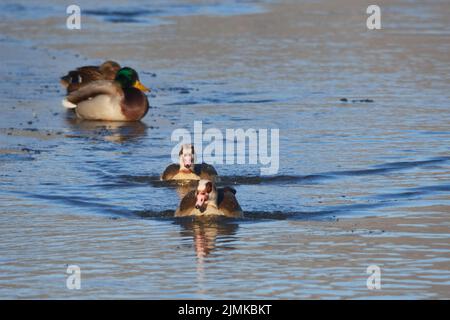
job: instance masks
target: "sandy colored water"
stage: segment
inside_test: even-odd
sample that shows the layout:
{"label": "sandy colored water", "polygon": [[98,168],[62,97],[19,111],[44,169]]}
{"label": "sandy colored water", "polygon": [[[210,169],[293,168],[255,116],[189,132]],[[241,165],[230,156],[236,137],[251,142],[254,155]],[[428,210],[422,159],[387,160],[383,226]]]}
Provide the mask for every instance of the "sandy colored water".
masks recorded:
{"label": "sandy colored water", "polygon": [[[110,7],[81,0],[82,31],[65,29],[65,8],[55,1],[47,0],[33,6],[24,1],[0,4],[1,81],[0,94],[0,298],[25,298],[190,298],[213,299],[219,298],[334,299],[384,298],[429,299],[450,297],[450,263],[449,220],[450,206],[449,141],[450,7],[442,1],[381,1],[383,30],[369,32],[365,26],[367,1],[249,1],[239,7],[227,2],[156,1],[150,6],[139,1],[110,2]],[[226,184],[233,184],[246,219],[203,222],[171,218],[179,200],[175,188],[157,182],[159,174],[170,163],[171,133],[176,128],[192,128],[195,120],[202,120],[205,128],[280,128],[280,169],[276,177],[260,177],[258,165],[215,165]],[[142,82],[152,88],[150,113],[139,123],[128,124],[75,121],[59,104],[64,94],[57,80],[68,68],[100,62],[105,59],[115,59],[139,70]],[[82,270],[82,289],[66,289],[66,267],[75,263]],[[381,267],[381,290],[368,290],[366,268],[372,264]]]}

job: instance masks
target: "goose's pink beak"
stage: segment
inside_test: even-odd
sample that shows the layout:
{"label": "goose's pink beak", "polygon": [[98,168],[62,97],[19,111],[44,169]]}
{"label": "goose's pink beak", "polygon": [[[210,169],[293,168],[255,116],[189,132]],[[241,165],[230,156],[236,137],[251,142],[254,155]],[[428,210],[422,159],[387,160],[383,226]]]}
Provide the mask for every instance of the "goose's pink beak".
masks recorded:
{"label": "goose's pink beak", "polygon": [[198,193],[197,196],[197,200],[195,206],[196,209],[200,209],[205,203],[208,199],[208,194],[206,193]]}

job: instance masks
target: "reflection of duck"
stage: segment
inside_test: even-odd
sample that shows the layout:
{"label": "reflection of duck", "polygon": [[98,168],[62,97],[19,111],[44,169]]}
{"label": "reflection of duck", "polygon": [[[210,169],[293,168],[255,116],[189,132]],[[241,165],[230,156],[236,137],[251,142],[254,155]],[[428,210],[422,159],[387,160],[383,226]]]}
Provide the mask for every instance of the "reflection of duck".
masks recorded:
{"label": "reflection of duck", "polygon": [[84,121],[73,117],[66,119],[67,123],[71,125],[75,131],[85,134],[89,136],[91,135],[98,139],[99,135],[107,141],[118,142],[122,142],[144,136],[148,127],[144,123],[139,121],[133,122],[104,121]]}
{"label": "reflection of duck", "polygon": [[106,61],[99,66],[84,66],[68,72],[67,75],[63,76],[60,81],[62,86],[66,88],[68,94],[94,81],[101,80],[114,80],[117,73],[121,67],[117,62],[111,61]]}
{"label": "reflection of duck", "polygon": [[100,80],[89,83],[77,90],[70,93],[63,101],[63,106],[67,108],[74,108],[79,119],[89,120],[120,121],[135,121],[139,120],[146,115],[149,107],[148,101],[146,96],[143,92],[149,90],[140,83],[137,72],[131,68],[125,67],[118,71],[114,81],[108,80]]}
{"label": "reflection of duck", "polygon": [[190,191],[181,201],[174,215],[179,217],[186,216],[222,216],[234,218],[243,217],[243,212],[235,196],[236,190],[230,187],[221,188],[217,189],[214,182],[209,180],[200,180],[197,189]]}
{"label": "reflection of duck", "polygon": [[204,163],[200,164],[195,164],[195,150],[193,144],[184,144],[181,148],[179,155],[179,164],[172,164],[167,167],[161,176],[161,179],[165,181],[172,180],[186,181],[193,180],[207,179],[214,181],[217,177],[217,172],[213,166]]}
{"label": "reflection of duck", "polygon": [[218,237],[223,238],[231,237],[235,235],[238,228],[238,224],[232,223],[215,218],[209,218],[201,217],[203,218],[189,219],[183,219],[178,222],[182,226],[181,235],[184,236],[192,236],[194,241],[194,246],[197,257],[205,257],[211,253],[216,247],[216,241]]}

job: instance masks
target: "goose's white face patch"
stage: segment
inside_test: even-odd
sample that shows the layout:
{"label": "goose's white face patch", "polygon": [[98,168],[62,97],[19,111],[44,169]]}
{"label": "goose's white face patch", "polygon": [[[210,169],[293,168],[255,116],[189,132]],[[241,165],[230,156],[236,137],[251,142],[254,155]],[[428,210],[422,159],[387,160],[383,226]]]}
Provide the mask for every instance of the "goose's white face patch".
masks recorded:
{"label": "goose's white face patch", "polygon": [[[197,189],[197,192],[201,192],[206,190],[209,183],[210,184],[212,188],[212,184],[211,181],[204,179],[203,179],[199,181]],[[210,189],[209,193],[211,191]]]}
{"label": "goose's white face patch", "polygon": [[193,144],[187,144],[183,145],[181,150],[180,153],[180,164],[182,169],[185,168],[190,170],[194,167],[195,163],[195,156],[194,149],[192,145]]}
{"label": "goose's white face patch", "polygon": [[192,167],[193,163],[193,155],[189,153],[185,153],[187,154],[183,154],[183,162],[185,167],[189,169]]}
{"label": "goose's white face patch", "polygon": [[208,201],[213,188],[212,182],[208,180],[200,180],[197,188],[196,197],[196,202],[195,207],[196,209],[200,209],[204,208],[208,205]]}

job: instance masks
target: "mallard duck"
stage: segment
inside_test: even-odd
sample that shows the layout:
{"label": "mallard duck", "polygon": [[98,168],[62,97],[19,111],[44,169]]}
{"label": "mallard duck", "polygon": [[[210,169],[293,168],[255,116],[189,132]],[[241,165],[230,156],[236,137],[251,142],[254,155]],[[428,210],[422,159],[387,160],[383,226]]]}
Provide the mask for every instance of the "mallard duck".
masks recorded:
{"label": "mallard duck", "polygon": [[149,104],[146,95],[142,93],[150,90],[140,83],[137,72],[133,69],[128,67],[124,67],[118,71],[114,80],[100,80],[92,82],[69,94],[62,102],[63,106],[67,108],[74,108],[76,113],[79,118],[87,120],[122,121],[135,121],[139,120],[145,116],[148,110]]}
{"label": "mallard duck", "polygon": [[68,72],[67,75],[63,76],[60,81],[62,86],[66,88],[68,94],[72,92],[77,90],[83,86],[97,80],[114,80],[117,72],[121,67],[117,62],[109,60],[110,61],[106,61],[99,66],[84,66]]}
{"label": "mallard duck", "polygon": [[167,181],[170,180],[202,180],[200,179],[216,180],[218,174],[214,167],[205,163],[199,164],[195,164],[195,150],[193,144],[184,144],[181,148],[179,155],[179,164],[172,164],[167,167],[161,176],[161,180]]}
{"label": "mallard duck", "polygon": [[191,191],[181,200],[180,204],[175,213],[175,217],[194,216],[223,216],[233,218],[238,218],[243,216],[242,210],[235,196],[236,190],[230,187],[221,188],[217,189],[214,182],[209,180],[204,179],[199,181],[197,189]]}

